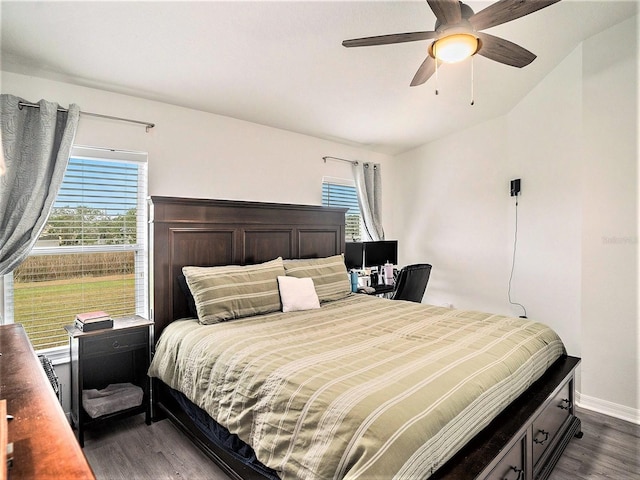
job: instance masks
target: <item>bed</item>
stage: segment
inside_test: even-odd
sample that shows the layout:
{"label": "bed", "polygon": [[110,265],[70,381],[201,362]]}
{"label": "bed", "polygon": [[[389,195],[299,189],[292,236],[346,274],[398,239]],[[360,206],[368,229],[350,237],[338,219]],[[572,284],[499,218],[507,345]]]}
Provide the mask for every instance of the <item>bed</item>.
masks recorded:
{"label": "bed", "polygon": [[[580,359],[567,356],[557,335],[545,326],[528,320],[350,294],[346,271],[336,275],[336,261],[344,250],[344,210],[309,206],[211,200],[151,197],[152,299],[156,346],[152,365],[154,416],[167,415],[233,479],[296,478],[455,478],[546,479],[571,437],[580,434],[580,422],[573,410],[574,371]],[[273,276],[298,279],[313,277],[322,306],[283,313],[274,298]],[[241,314],[219,300],[227,284],[218,279],[240,275],[250,285],[272,285],[247,296]],[[195,313],[188,293],[192,293],[198,306]]]}

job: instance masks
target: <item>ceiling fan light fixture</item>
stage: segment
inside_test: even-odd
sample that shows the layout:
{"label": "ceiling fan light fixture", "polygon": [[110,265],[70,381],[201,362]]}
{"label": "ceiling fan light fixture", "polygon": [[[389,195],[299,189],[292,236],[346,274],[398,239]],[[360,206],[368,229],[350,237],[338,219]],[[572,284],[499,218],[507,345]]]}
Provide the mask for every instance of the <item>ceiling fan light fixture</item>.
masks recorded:
{"label": "ceiling fan light fixture", "polygon": [[479,47],[479,41],[474,35],[465,33],[459,33],[443,37],[433,42],[429,50],[430,55],[440,61],[447,63],[456,63],[462,61],[476,53]]}

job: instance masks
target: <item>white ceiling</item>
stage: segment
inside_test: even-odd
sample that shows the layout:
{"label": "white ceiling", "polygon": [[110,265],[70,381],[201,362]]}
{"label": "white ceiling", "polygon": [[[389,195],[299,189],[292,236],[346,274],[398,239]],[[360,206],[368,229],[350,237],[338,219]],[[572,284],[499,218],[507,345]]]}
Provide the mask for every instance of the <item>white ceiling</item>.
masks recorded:
{"label": "white ceiling", "polygon": [[[471,62],[441,67],[438,73],[439,96],[434,95],[435,76],[419,88],[408,85],[425,57],[429,41],[346,49],[340,43],[345,39],[401,32],[433,30],[435,17],[425,1],[329,1],[256,2],[234,1],[169,2],[155,1],[121,2],[1,2],[2,70],[48,78],[188,107],[392,154],[403,152],[439,137],[507,112],[584,39],[637,13],[638,0],[614,1],[566,0],[486,32],[514,41],[539,56],[532,64],[522,69],[501,65],[478,55],[474,59],[475,106],[471,106]],[[493,2],[471,0],[467,2],[476,12]]]}

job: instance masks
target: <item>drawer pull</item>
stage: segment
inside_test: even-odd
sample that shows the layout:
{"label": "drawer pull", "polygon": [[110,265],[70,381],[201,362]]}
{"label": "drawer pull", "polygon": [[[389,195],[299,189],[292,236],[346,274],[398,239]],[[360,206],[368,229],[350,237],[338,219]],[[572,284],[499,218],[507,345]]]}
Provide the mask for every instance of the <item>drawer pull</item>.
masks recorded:
{"label": "drawer pull", "polygon": [[[568,399],[563,399],[561,404],[557,406],[561,409],[566,410],[570,410],[573,406],[570,400]],[[567,405],[564,405],[565,404]]]}
{"label": "drawer pull", "polygon": [[[524,480],[524,469],[516,467],[517,466],[511,466],[510,469],[517,473],[517,478],[516,476],[513,480]],[[502,480],[512,480],[504,476],[504,479]]]}
{"label": "drawer pull", "polygon": [[534,438],[534,443],[542,445],[549,439],[549,432],[544,430],[539,430],[539,434],[540,432],[545,437],[541,440],[536,439],[538,438]]}
{"label": "drawer pull", "polygon": [[118,341],[116,340],[115,340],[112,345],[113,348],[116,349],[120,348],[120,345]]}

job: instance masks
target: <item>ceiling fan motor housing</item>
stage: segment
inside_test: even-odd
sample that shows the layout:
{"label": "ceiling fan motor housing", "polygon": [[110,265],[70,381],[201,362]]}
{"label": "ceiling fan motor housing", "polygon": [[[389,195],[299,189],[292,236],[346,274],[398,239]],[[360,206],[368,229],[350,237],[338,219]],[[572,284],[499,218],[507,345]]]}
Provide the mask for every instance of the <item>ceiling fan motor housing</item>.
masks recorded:
{"label": "ceiling fan motor housing", "polygon": [[[459,2],[461,11],[462,23],[461,21],[459,25],[463,24],[468,25],[471,30],[471,26],[467,20],[475,14],[472,8],[462,2]],[[442,22],[437,18],[434,26],[434,30],[439,31],[439,29],[442,25]],[[454,26],[456,25],[451,25]]]}
{"label": "ceiling fan motor housing", "polygon": [[[447,63],[456,63],[459,59],[449,61],[437,56],[438,44],[439,41],[452,36],[462,34],[470,37],[474,37],[476,42],[475,49],[467,53],[465,57],[475,55],[480,49],[482,45],[481,41],[475,34],[475,30],[468,19],[474,15],[473,9],[464,3],[459,2],[461,15],[461,21],[454,24],[444,24],[438,19],[436,19],[434,30],[438,33],[437,39],[428,46],[428,53],[432,58],[441,60]],[[469,44],[473,41],[470,39],[465,43]],[[468,46],[472,48],[473,45]]]}

